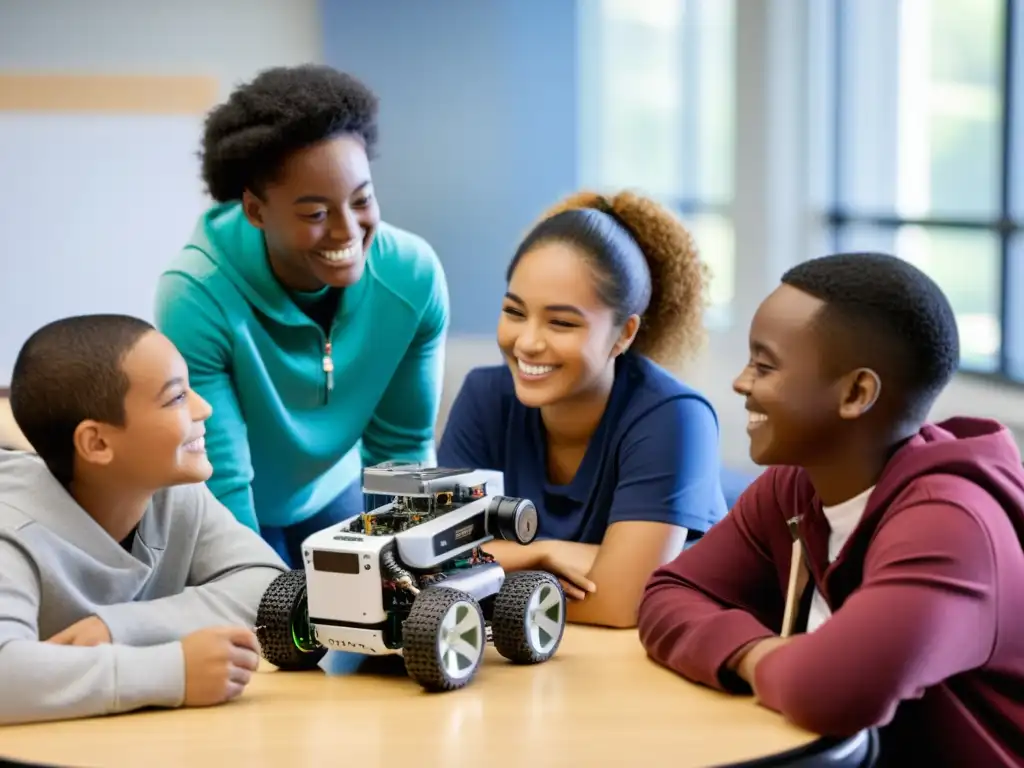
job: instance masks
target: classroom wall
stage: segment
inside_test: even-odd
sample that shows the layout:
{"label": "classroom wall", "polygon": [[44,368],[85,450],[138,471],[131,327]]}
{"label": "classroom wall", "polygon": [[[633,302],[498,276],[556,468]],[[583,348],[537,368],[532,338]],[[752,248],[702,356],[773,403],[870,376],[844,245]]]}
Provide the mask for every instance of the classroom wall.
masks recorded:
{"label": "classroom wall", "polygon": [[381,97],[380,154],[373,171],[384,218],[428,238],[443,260],[450,284],[453,335],[490,334],[495,325],[505,266],[523,232],[545,207],[577,187],[576,0],[517,0],[510,2],[391,0],[357,3],[340,0],[322,0],[322,48],[325,62],[364,78]]}
{"label": "classroom wall", "polygon": [[[156,277],[192,232],[196,218],[206,205],[196,159],[203,112],[174,115],[0,111],[0,229],[4,232],[0,304],[0,387],[7,385],[18,348],[33,328],[62,315],[79,312],[117,311],[150,318]],[[320,25],[316,0],[185,0],[175,4],[111,0],[0,0],[0,75],[191,75],[215,79],[211,103],[266,66],[320,60]]]}
{"label": "classroom wall", "polygon": [[320,58],[321,42],[318,4],[316,0],[178,0],[174,2],[142,2],[138,0],[0,0],[0,72],[58,72],[211,75],[219,79],[221,96],[228,94],[233,84],[251,77],[258,69],[275,64],[293,64]]}

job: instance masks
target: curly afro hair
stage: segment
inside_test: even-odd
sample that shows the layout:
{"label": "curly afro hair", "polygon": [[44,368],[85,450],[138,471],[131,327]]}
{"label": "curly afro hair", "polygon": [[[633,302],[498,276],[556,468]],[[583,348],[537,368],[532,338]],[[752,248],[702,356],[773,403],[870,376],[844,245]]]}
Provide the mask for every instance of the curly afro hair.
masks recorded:
{"label": "curly afro hair", "polygon": [[707,306],[708,268],[701,259],[691,233],[672,212],[651,199],[630,191],[623,191],[611,197],[583,190],[568,197],[549,209],[521,244],[509,268],[509,278],[520,257],[543,242],[562,241],[573,244],[589,257],[598,275],[597,289],[603,300],[616,311],[621,323],[631,314],[640,314],[641,322],[633,347],[639,353],[668,368],[676,367],[699,351],[705,342],[704,313]]}
{"label": "curly afro hair", "polygon": [[378,99],[364,84],[350,75],[322,65],[303,65],[292,67],[277,67],[263,71],[252,81],[237,88],[224,103],[213,109],[206,118],[201,152],[202,176],[211,197],[218,202],[240,200],[245,189],[261,195],[265,184],[273,181],[282,161],[294,151],[330,138],[346,134],[360,136],[372,158],[378,136]]}
{"label": "curly afro hair", "polygon": [[889,254],[865,252],[836,254],[807,260],[789,269],[782,277],[781,282],[821,300],[825,304],[818,317],[818,324],[827,338],[825,346],[835,358],[829,362],[836,373],[863,366],[876,370],[899,400],[898,405],[909,420],[920,421],[925,418],[935,399],[950,381],[959,365],[960,347],[958,327],[953,309],[947,297],[935,281],[908,261]]}

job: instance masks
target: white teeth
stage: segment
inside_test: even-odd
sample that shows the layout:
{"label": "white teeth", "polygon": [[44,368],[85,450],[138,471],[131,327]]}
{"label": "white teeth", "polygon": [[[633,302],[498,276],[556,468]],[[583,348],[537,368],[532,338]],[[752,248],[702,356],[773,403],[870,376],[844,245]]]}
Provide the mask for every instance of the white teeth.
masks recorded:
{"label": "white teeth", "polygon": [[200,437],[185,444],[184,449],[189,452],[202,452],[205,448],[205,437]]}
{"label": "white teeth", "polygon": [[748,412],[748,423],[761,423],[767,421],[767,416],[764,414]]}
{"label": "white teeth", "polygon": [[520,371],[530,376],[542,376],[554,371],[556,366],[548,365],[530,365],[517,360],[517,364]]}
{"label": "white teeth", "polygon": [[342,250],[336,251],[324,251],[319,253],[324,259],[333,263],[342,264],[348,263],[355,260],[359,253],[359,245],[352,245]]}

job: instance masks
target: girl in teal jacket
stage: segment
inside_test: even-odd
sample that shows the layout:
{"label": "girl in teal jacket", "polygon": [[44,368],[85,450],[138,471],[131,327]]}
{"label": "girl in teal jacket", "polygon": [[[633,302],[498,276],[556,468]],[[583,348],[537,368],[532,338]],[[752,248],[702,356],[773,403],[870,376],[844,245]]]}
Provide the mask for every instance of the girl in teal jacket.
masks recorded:
{"label": "girl in teal jacket", "polygon": [[201,157],[204,182],[216,204],[200,218],[192,238],[160,278],[156,302],[157,326],[177,345],[188,362],[192,387],[213,406],[205,443],[214,471],[208,487],[241,521],[260,532],[292,566],[301,567],[300,544],[306,536],[362,509],[361,468],[384,461],[433,461],[434,431],[441,387],[449,307],[445,276],[435,252],[422,238],[381,221],[369,167],[377,137],[377,97],[350,76],[320,65],[270,69],[238,89],[207,117]]}

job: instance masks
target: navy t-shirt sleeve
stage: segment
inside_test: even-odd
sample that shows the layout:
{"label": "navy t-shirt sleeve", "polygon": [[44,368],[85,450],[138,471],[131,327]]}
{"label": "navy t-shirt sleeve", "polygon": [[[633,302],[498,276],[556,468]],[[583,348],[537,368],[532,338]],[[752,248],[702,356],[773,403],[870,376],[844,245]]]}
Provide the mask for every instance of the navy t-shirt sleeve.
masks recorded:
{"label": "navy t-shirt sleeve", "polygon": [[720,476],[718,423],[715,413],[706,401],[695,397],[679,397],[661,404],[646,413],[629,428],[622,445],[619,461],[619,481],[615,489],[608,524],[622,521],[655,521],[704,531],[724,513]]}
{"label": "navy t-shirt sleeve", "polygon": [[451,407],[437,453],[437,465],[452,468],[462,468],[502,470],[496,463],[500,447],[497,441],[503,440],[503,432],[500,428],[501,416],[501,391],[493,371],[489,369],[476,369],[467,375],[462,386]]}

